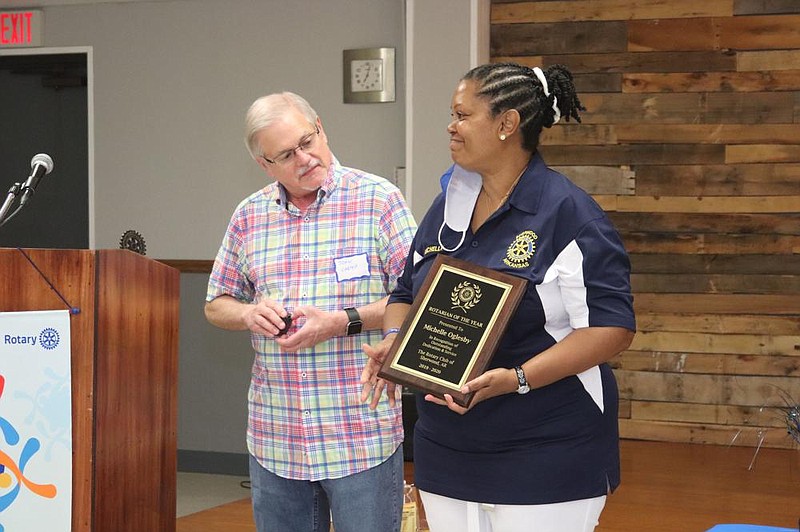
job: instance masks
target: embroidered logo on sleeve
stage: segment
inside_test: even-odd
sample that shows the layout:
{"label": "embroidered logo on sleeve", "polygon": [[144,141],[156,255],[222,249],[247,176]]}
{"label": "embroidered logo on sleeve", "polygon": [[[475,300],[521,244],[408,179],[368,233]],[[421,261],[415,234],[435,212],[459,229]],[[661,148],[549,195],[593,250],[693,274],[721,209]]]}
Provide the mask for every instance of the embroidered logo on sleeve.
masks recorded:
{"label": "embroidered logo on sleeve", "polygon": [[509,246],[507,250],[506,257],[502,261],[507,265],[514,268],[525,268],[530,266],[530,260],[536,250],[536,242],[539,236],[533,231],[528,230],[523,232],[516,236],[514,240]]}

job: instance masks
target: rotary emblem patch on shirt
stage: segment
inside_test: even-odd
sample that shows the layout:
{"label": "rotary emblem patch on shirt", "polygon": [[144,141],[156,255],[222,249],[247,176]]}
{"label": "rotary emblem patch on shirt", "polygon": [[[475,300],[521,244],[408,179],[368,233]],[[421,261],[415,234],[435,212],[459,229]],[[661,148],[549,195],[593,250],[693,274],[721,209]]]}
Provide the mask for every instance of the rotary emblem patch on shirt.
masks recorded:
{"label": "rotary emblem patch on shirt", "polygon": [[507,250],[506,257],[502,261],[507,265],[514,268],[525,268],[531,266],[529,261],[536,251],[536,240],[538,240],[538,235],[533,231],[528,230],[523,232],[516,236],[514,240],[509,246]]}

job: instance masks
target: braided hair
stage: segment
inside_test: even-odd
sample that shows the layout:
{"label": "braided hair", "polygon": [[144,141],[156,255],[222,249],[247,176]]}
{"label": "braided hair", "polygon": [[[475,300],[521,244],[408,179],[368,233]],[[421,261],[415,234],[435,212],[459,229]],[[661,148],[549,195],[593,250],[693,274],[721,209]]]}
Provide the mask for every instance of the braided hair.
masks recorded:
{"label": "braided hair", "polygon": [[478,87],[477,94],[488,99],[492,117],[511,109],[516,109],[520,116],[520,129],[522,133],[522,146],[532,153],[536,150],[543,127],[551,127],[555,121],[555,112],[553,108],[553,97],[557,98],[557,106],[561,114],[568,122],[571,118],[580,123],[579,111],[585,111],[576,93],[571,72],[563,65],[553,65],[544,69],[543,73],[549,87],[550,96],[545,96],[543,85],[532,68],[513,63],[489,63],[471,69],[461,81],[475,81]]}

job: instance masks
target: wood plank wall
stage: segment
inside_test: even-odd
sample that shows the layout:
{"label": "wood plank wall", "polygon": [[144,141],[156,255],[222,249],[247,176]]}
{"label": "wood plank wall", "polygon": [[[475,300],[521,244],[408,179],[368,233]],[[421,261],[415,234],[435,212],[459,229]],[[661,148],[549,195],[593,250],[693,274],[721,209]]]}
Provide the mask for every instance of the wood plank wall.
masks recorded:
{"label": "wood plank wall", "polygon": [[532,66],[565,63],[575,74],[577,87],[587,108],[581,125],[563,124],[546,131],[541,148],[544,158],[594,195],[618,227],[632,259],[632,276],[639,331],[630,349],[613,361],[621,392],[620,430],[624,438],[753,446],[762,435],[765,446],[789,448],[797,445],[787,434],[781,413],[771,406],[783,404],[782,391],[800,403],[800,0],[569,0],[521,2],[494,0],[491,13],[491,60],[509,60]]}

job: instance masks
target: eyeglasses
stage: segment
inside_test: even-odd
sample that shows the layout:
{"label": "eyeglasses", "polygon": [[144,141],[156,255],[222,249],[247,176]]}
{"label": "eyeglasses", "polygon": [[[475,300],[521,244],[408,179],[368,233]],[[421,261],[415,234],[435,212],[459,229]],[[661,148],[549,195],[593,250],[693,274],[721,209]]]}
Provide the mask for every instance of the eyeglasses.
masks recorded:
{"label": "eyeglasses", "polygon": [[288,163],[293,160],[298,149],[306,153],[307,153],[312,149],[320,132],[319,126],[315,125],[315,131],[307,134],[301,138],[298,144],[293,148],[288,149],[281,152],[271,159],[263,155],[261,156],[267,163],[272,164],[283,165]]}

